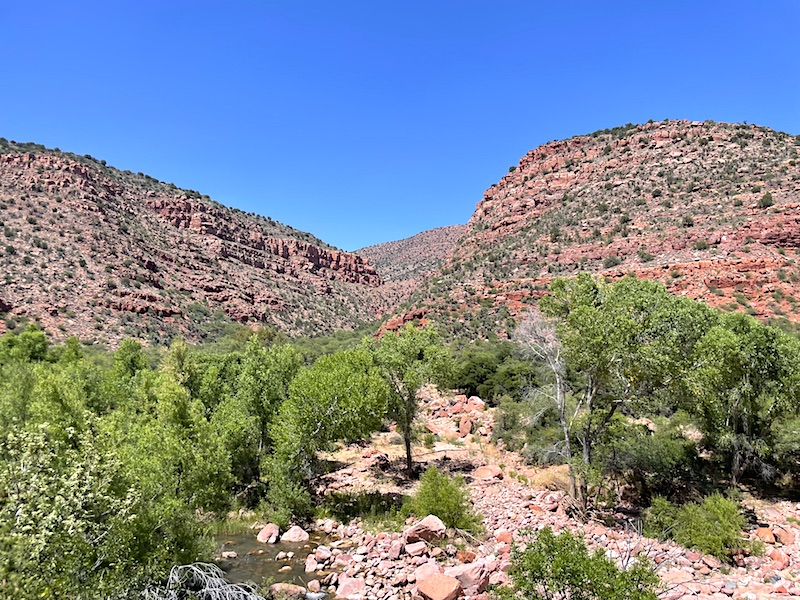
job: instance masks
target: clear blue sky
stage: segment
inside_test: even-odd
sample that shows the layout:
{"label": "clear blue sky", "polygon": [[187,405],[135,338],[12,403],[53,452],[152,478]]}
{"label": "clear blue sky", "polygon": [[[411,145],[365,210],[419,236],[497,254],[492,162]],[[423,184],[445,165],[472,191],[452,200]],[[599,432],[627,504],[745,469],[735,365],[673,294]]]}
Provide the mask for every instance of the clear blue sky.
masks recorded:
{"label": "clear blue sky", "polygon": [[483,192],[528,150],[547,141],[632,122],[677,118],[755,123],[800,134],[800,4],[796,0],[752,1],[513,1],[499,0],[305,1],[63,1],[1,2],[0,136],[95,156],[119,168],[137,171],[205,193],[221,202],[278,219],[346,250],[405,237],[429,228],[467,221]]}

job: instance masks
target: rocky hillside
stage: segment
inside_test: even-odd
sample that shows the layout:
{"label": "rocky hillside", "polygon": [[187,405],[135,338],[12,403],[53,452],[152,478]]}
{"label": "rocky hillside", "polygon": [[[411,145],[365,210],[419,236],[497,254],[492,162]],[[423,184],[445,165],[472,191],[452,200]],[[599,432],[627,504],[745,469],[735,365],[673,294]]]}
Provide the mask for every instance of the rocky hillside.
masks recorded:
{"label": "rocky hillside", "polygon": [[355,251],[359,255],[367,258],[376,269],[384,281],[398,281],[421,280],[437,270],[455,246],[465,229],[465,225],[452,225],[425,231],[406,239],[374,245]]}
{"label": "rocky hillside", "polygon": [[687,295],[725,309],[746,311],[761,318],[800,322],[800,268],[796,262],[800,245],[800,138],[758,126],[682,121],[667,121],[615,128],[546,144],[527,153],[498,183],[485,192],[450,259],[414,299],[417,306],[455,329],[483,333],[500,331],[556,278],[588,270],[615,278],[627,273],[659,280],[675,293]]}
{"label": "rocky hillside", "polygon": [[195,191],[182,190],[142,174],[116,170],[95,159],[0,139],[0,263],[5,281],[0,289],[0,332],[25,320],[37,320],[58,337],[70,335],[113,343],[128,335],[160,343],[179,333],[195,341],[231,322],[272,325],[290,334],[312,333],[349,327],[374,318],[386,308],[376,288],[382,283],[373,265],[359,256],[332,248],[311,235],[263,217],[228,208]]}
{"label": "rocky hillside", "polygon": [[465,229],[465,225],[452,225],[424,231],[414,236],[402,240],[383,243],[356,250],[357,255],[365,257],[375,267],[383,282],[381,293],[391,305],[398,306],[407,301],[420,287],[429,276],[437,271],[452,251]]}

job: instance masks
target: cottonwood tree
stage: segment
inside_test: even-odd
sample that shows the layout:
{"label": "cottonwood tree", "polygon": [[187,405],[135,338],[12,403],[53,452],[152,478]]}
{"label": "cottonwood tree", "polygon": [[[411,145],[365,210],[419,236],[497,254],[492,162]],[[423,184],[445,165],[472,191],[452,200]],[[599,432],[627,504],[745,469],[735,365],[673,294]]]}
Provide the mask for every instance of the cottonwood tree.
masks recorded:
{"label": "cottonwood tree", "polygon": [[523,349],[524,353],[546,367],[553,379],[552,393],[551,398],[556,405],[564,438],[564,456],[569,467],[570,487],[570,494],[574,497],[577,492],[576,474],[572,464],[572,455],[571,444],[572,428],[580,406],[579,403],[574,411],[568,411],[567,402],[566,366],[563,348],[556,331],[557,321],[552,318],[547,318],[539,311],[534,309],[529,311],[524,317],[516,331],[514,338]]}
{"label": "cottonwood tree", "polygon": [[[574,428],[585,468],[591,464],[595,445],[607,431],[617,413],[635,417],[635,412],[648,411],[659,394],[668,389],[680,393],[694,345],[716,321],[716,313],[705,305],[669,294],[663,286],[655,282],[627,277],[615,283],[609,283],[588,274],[582,274],[572,280],[558,279],[551,285],[551,294],[542,298],[538,304],[544,316],[558,320],[556,330],[563,352],[563,358],[572,383],[572,394],[580,412]],[[585,499],[585,480],[580,495]]]}
{"label": "cottonwood tree", "polygon": [[381,339],[375,351],[375,357],[391,389],[391,400],[389,406],[389,416],[395,420],[403,436],[406,456],[406,469],[410,475],[413,471],[413,461],[411,451],[413,436],[413,424],[418,412],[418,393],[422,386],[432,382],[437,383],[445,380],[451,365],[449,355],[435,329],[430,326],[416,327],[410,324],[396,333],[387,332]]}

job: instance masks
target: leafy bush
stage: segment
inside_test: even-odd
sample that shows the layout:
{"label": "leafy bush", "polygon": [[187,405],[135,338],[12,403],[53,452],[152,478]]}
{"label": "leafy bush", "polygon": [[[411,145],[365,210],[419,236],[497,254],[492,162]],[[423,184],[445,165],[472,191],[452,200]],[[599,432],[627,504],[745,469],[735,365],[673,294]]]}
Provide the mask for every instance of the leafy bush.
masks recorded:
{"label": "leafy bush", "polygon": [[737,504],[718,493],[707,496],[701,503],[691,503],[678,507],[663,498],[656,498],[645,514],[645,534],[663,539],[670,538],[686,548],[694,548],[723,560],[730,560],[732,552],[741,549],[752,551],[758,550],[741,534],[747,523]]}
{"label": "leafy bush", "polygon": [[462,477],[452,478],[446,474],[439,472],[435,466],[430,466],[421,477],[419,488],[416,494],[407,500],[403,507],[404,512],[422,517],[432,514],[440,518],[446,526],[473,531],[478,531],[480,522],[479,517],[472,512],[467,490]]}
{"label": "leafy bush", "polygon": [[767,192],[759,199],[758,204],[758,208],[764,209],[773,206],[774,202],[773,198],[770,192]]}
{"label": "leafy bush", "polygon": [[656,600],[655,590],[660,580],[648,562],[636,560],[623,571],[599,549],[591,555],[581,539],[565,531],[555,536],[550,528],[545,528],[536,535],[532,542],[523,551],[516,547],[512,554],[512,562],[509,573],[515,589],[503,588],[499,591],[501,598],[509,599],[519,597],[529,600],[618,600]]}
{"label": "leafy bush", "polygon": [[621,264],[622,260],[617,255],[613,255],[605,258],[603,263],[604,268],[611,268],[620,264]]}

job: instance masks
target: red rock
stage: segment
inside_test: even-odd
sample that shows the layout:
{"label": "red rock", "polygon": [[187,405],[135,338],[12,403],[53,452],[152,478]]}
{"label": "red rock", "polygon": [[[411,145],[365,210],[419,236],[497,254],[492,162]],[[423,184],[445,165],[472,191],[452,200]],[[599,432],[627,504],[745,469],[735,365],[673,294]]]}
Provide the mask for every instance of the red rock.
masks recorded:
{"label": "red rock", "polygon": [[391,545],[388,554],[390,559],[397,560],[403,552],[404,546],[403,542],[399,540],[394,540]]}
{"label": "red rock", "polygon": [[499,542],[504,543],[510,544],[513,540],[513,536],[511,532],[505,529],[501,529],[496,531],[494,535],[496,540]]}
{"label": "red rock", "polygon": [[473,562],[476,558],[476,553],[471,551],[465,550],[459,550],[456,554],[456,559],[463,563],[469,563]]}
{"label": "red rock", "polygon": [[279,534],[279,529],[277,525],[270,523],[263,527],[260,531],[257,536],[257,541],[261,543],[268,543],[272,544],[277,542]]}
{"label": "red rock", "polygon": [[503,471],[498,466],[494,465],[486,465],[478,468],[474,470],[472,474],[474,478],[481,479],[493,479],[491,478],[502,479],[503,477]]}
{"label": "red rock", "polygon": [[429,560],[424,562],[414,570],[413,574],[415,581],[419,582],[435,574],[440,573],[440,568],[438,564],[435,560]]}
{"label": "red rock", "polygon": [[336,593],[336,596],[347,600],[361,600],[366,597],[367,588],[365,579],[362,577],[350,577],[346,575],[339,575],[339,582]]}
{"label": "red rock", "polygon": [[773,567],[777,570],[782,570],[786,568],[790,565],[790,560],[787,554],[781,549],[777,548],[773,548],[768,554],[770,558],[773,562]]}
{"label": "red rock", "polygon": [[457,579],[441,574],[434,574],[421,581],[417,581],[417,590],[426,600],[455,600],[461,592],[461,586]]}
{"label": "red rock", "polygon": [[293,526],[283,534],[280,538],[282,542],[292,542],[296,543],[308,541],[309,537],[308,533],[298,526]]}
{"label": "red rock", "polygon": [[467,436],[471,433],[473,425],[472,421],[467,417],[465,416],[461,418],[459,425],[459,437],[463,438]]}
{"label": "red rock", "polygon": [[307,589],[302,586],[286,583],[276,583],[269,586],[269,591],[272,596],[278,598],[296,598],[300,599],[305,598],[306,590]]}
{"label": "red rock", "polygon": [[309,581],[307,585],[307,588],[309,592],[316,593],[320,592],[321,588],[321,584],[319,580],[315,579],[310,581]]}
{"label": "red rock", "polygon": [[775,538],[771,529],[767,527],[760,527],[756,529],[755,534],[760,540],[766,543],[771,544],[775,543]]}
{"label": "red rock", "polygon": [[777,541],[784,545],[791,545],[795,543],[795,534],[792,530],[788,528],[778,527],[773,527],[773,533]]}
{"label": "red rock", "polygon": [[446,527],[442,521],[434,515],[429,515],[406,531],[404,535],[407,543],[411,543],[421,541],[434,541],[442,538],[446,531]]}
{"label": "red rock", "polygon": [[444,573],[458,580],[464,590],[468,589],[476,593],[483,592],[489,584],[489,573],[481,561],[459,565],[445,569]]}
{"label": "red rock", "polygon": [[425,541],[420,541],[418,542],[410,543],[406,545],[404,549],[406,553],[410,556],[421,556],[427,553],[427,545]]}

